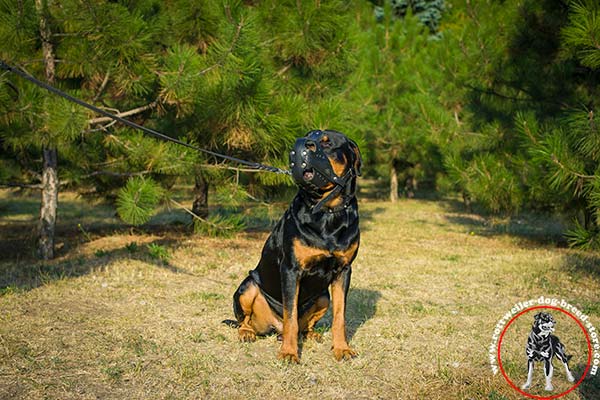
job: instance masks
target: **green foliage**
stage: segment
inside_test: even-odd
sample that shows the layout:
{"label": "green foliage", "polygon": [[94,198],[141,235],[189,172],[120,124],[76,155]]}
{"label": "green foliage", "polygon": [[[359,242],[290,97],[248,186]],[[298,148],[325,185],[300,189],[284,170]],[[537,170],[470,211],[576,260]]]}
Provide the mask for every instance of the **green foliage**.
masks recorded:
{"label": "green foliage", "polygon": [[383,18],[377,20],[372,9],[364,9],[360,29],[356,34],[359,65],[351,81],[354,86],[348,94],[350,104],[353,108],[351,115],[353,129],[359,132],[359,137],[366,138],[363,153],[372,166],[371,172],[386,177],[394,169],[399,175],[400,181],[413,179],[433,185],[437,175],[443,168],[439,154],[436,136],[449,119],[447,111],[434,87],[442,76],[437,66],[439,53],[438,43],[429,40],[429,34],[417,17],[409,14],[402,19],[391,18],[394,12],[390,4],[386,3]]}
{"label": "green foliage", "polygon": [[[137,122],[203,148],[254,161],[286,167],[288,150],[295,138],[316,127],[342,130],[361,145],[367,175],[384,179],[398,173],[399,179],[447,192],[457,191],[493,213],[516,213],[525,208],[565,212],[578,223],[568,235],[573,246],[597,247],[600,215],[600,133],[596,120],[600,73],[600,6],[593,0],[512,0],[500,1],[386,0],[347,2],[340,0],[300,2],[294,0],[257,2],[192,0],[85,3],[68,0],[47,3],[53,47],[57,61],[55,84],[70,93],[114,112],[125,112]],[[117,208],[120,216],[130,224],[146,223],[174,183],[191,182],[196,174],[205,177],[219,206],[207,220],[195,219],[195,230],[207,234],[232,234],[245,226],[239,211],[259,193],[271,193],[291,183],[287,176],[264,173],[252,174],[224,168],[220,161],[150,137],[97,117],[10,75],[0,75],[0,179],[36,182],[42,146],[58,147],[61,181],[72,188],[111,197],[118,193]],[[0,57],[42,78],[44,74],[38,15],[32,2],[0,1]]]}
{"label": "green foliage", "polygon": [[155,181],[150,178],[134,177],[129,179],[125,187],[119,191],[116,203],[118,215],[127,223],[133,225],[140,225],[146,223],[151,217],[155,211],[155,209],[163,195],[163,190]]}
{"label": "green foliage", "polygon": [[2,47],[0,45],[0,58],[8,62],[14,61],[24,55],[30,54],[36,48],[38,39],[36,33],[39,26],[39,22],[37,18],[37,13],[35,9],[35,3],[31,1],[19,2],[12,0],[0,0],[0,35],[3,39]]}
{"label": "green foliage", "polygon": [[[526,0],[484,4],[465,4],[468,14],[466,25],[452,28],[458,35],[456,44],[464,55],[460,64],[450,57],[445,66],[461,89],[459,93],[463,103],[460,118],[464,124],[462,129],[472,129],[483,142],[461,140],[455,143],[453,152],[445,152],[445,164],[458,187],[492,211],[513,211],[524,207],[537,209],[566,211],[576,218],[576,227],[568,233],[569,242],[574,246],[591,248],[597,246],[598,210],[594,202],[599,169],[600,140],[594,114],[598,96],[597,83],[598,71],[594,53],[598,51],[591,46],[598,33],[598,2],[580,1],[561,2],[553,0],[535,1]],[[474,179],[473,170],[482,170],[489,179]],[[492,160],[491,168],[482,168],[482,160]],[[454,33],[444,32],[451,39]],[[493,190],[501,184],[502,190]],[[465,18],[459,12],[456,17]],[[563,17],[568,11],[569,19]]]}
{"label": "green foliage", "polygon": [[148,252],[149,256],[153,259],[158,260],[166,264],[170,261],[171,256],[168,250],[164,246],[154,243],[152,243],[147,245]]}
{"label": "green foliage", "polygon": [[584,250],[596,250],[600,249],[600,232],[596,229],[593,230],[585,227],[579,221],[575,221],[575,227],[565,232],[565,235],[569,244],[569,246],[578,248]]}
{"label": "green foliage", "polygon": [[569,3],[569,24],[563,28],[561,32],[562,38],[562,48],[565,53],[574,56],[580,61],[582,65],[592,69],[596,69],[600,68],[600,50],[597,45],[600,41],[600,5],[597,1],[591,0],[571,0]]}
{"label": "green foliage", "polygon": [[477,156],[469,165],[467,169],[468,179],[465,185],[466,190],[485,207],[493,212],[497,213],[502,211],[512,213],[518,212],[523,196],[519,180],[512,170],[505,165],[503,159],[494,155],[487,154],[485,155]]}
{"label": "green foliage", "polygon": [[323,95],[330,88],[324,85],[333,85],[340,84],[339,77],[349,72],[349,66],[350,49],[346,44],[348,37],[348,30],[343,26],[349,22],[345,18],[350,6],[348,2],[337,0],[310,2],[298,2],[294,0],[277,1],[271,0],[263,2],[260,6],[260,19],[266,30],[266,37],[271,38],[272,42],[268,45],[273,49],[274,60],[280,68],[279,73],[284,74],[293,80],[292,84],[310,83],[306,88],[298,87],[294,89],[306,92],[311,91],[313,95]]}
{"label": "green foliage", "polygon": [[[445,0],[384,0],[390,7],[394,15],[399,18],[403,18],[410,14],[416,16],[423,25],[427,26],[432,34],[436,34],[438,32],[443,12],[445,8]],[[375,8],[375,15],[379,20],[383,20],[385,14],[384,7],[379,6]]]}
{"label": "green foliage", "polygon": [[137,243],[138,242],[130,242],[125,246],[126,250],[130,253],[135,253],[138,251],[139,247]]}
{"label": "green foliage", "polygon": [[194,219],[194,232],[200,234],[211,236],[228,237],[244,229],[245,224],[243,215],[238,214],[217,214],[219,213],[210,215],[208,219],[204,220],[200,219]]}

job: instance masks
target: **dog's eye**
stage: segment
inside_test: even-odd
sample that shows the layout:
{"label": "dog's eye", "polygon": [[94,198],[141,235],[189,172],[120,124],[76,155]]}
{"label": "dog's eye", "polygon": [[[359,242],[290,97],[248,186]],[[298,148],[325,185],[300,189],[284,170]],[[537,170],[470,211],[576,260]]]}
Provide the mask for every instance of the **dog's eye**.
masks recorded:
{"label": "dog's eye", "polygon": [[320,146],[325,149],[331,148],[332,145],[327,136],[325,136],[321,139],[320,144]]}

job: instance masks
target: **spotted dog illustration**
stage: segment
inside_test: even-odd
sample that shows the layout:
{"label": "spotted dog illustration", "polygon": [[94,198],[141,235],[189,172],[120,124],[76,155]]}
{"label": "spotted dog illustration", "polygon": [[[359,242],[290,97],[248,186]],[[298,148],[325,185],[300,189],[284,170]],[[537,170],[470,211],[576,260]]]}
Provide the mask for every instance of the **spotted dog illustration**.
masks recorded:
{"label": "spotted dog illustration", "polygon": [[535,315],[531,333],[530,333],[527,341],[526,350],[528,371],[527,380],[522,386],[522,390],[530,388],[532,382],[534,363],[537,361],[543,361],[546,381],[545,388],[546,391],[552,391],[553,387],[551,382],[554,370],[552,361],[555,356],[564,364],[567,378],[570,383],[576,381],[569,368],[568,363],[572,356],[566,354],[566,349],[557,336],[551,334],[555,329],[554,327],[556,323],[551,314],[544,312],[540,312]]}
{"label": "spotted dog illustration", "polygon": [[264,335],[274,331],[282,335],[282,342],[278,357],[289,362],[299,362],[298,349],[298,335],[303,334],[308,338],[320,340],[320,335],[314,329],[315,324],[326,312],[330,303],[330,287],[333,317],[332,328],[334,358],[338,360],[352,358],[357,354],[347,343],[345,327],[346,298],[350,284],[351,266],[359,247],[359,221],[357,201],[355,195],[356,177],[360,175],[361,158],[358,146],[343,134],[332,130],[316,130],[297,140],[290,154],[290,164],[292,176],[299,187],[299,191],[280,221],[276,225],[264,245],[259,263],[242,282],[234,295],[233,307],[237,322],[240,341],[255,341],[257,335]]}

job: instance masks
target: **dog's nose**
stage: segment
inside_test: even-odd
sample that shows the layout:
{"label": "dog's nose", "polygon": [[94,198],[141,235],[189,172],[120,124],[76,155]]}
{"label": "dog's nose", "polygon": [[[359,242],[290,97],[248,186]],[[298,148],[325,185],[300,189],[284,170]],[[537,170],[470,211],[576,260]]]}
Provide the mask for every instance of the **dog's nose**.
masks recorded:
{"label": "dog's nose", "polygon": [[312,140],[307,140],[305,143],[305,147],[309,150],[313,152],[317,151],[316,150],[316,142]]}

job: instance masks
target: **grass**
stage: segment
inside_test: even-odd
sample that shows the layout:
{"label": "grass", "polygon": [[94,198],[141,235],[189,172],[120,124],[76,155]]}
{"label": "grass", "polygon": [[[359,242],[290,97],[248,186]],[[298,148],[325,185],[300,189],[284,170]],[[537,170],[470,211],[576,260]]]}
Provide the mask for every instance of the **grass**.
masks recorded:
{"label": "grass", "polygon": [[[268,232],[264,228],[225,239],[191,235],[185,230],[128,230],[115,221],[110,208],[71,197],[62,202],[66,205],[59,234],[60,249],[57,261],[38,263],[18,242],[31,226],[29,214],[14,204],[18,200],[2,192],[0,199],[0,228],[4,258],[0,263],[0,399],[288,399],[313,398],[336,399],[522,399],[499,374],[493,375],[488,363],[487,351],[496,322],[517,302],[543,296],[563,298],[588,313],[596,328],[600,328],[600,256],[561,248],[560,225],[547,219],[493,220],[460,211],[451,201],[404,200],[395,204],[364,201],[361,206],[363,240],[354,267],[347,314],[351,344],[361,355],[348,362],[336,362],[331,355],[330,312],[316,328],[324,334],[324,343],[303,342],[300,365],[284,365],[275,358],[279,344],[274,336],[259,339],[256,343],[238,343],[236,331],[221,322],[232,317],[231,297],[238,284],[255,265]],[[507,373],[518,385],[525,379],[524,344],[532,315],[517,320],[507,332],[504,346]],[[557,334],[573,355],[572,365],[577,379],[582,370],[581,339],[567,317],[557,316]],[[579,388],[563,399],[600,399],[600,377],[587,377]],[[531,393],[544,396],[541,368],[538,364]],[[555,386],[562,391],[566,387],[563,369],[555,362]],[[83,224],[86,234],[76,227]]]}

